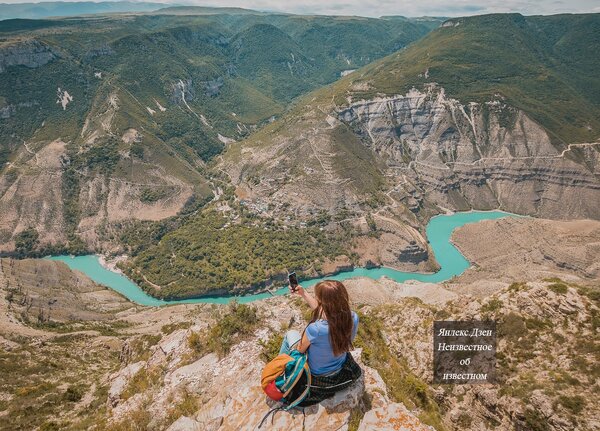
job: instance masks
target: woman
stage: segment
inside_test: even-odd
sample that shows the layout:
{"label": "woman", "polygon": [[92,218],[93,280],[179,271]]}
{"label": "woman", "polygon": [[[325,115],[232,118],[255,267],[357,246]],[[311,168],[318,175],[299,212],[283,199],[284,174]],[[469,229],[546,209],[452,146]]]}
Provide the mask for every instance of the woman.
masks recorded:
{"label": "woman", "polygon": [[301,336],[298,331],[292,330],[287,333],[281,346],[280,353],[289,353],[293,348],[303,353],[307,352],[311,374],[316,377],[334,375],[340,371],[347,359],[348,353],[353,347],[352,342],[356,335],[358,327],[358,315],[350,309],[349,298],[346,288],[340,281],[326,280],[317,284],[314,289],[315,298],[298,285],[295,290],[290,287],[291,291],[303,298],[312,310],[312,319]]}

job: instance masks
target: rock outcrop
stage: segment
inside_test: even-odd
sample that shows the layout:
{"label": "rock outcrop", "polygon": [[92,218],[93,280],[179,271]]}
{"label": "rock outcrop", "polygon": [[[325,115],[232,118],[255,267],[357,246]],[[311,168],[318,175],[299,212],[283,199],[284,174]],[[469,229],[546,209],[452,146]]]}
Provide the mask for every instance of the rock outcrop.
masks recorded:
{"label": "rock outcrop", "polygon": [[58,54],[47,45],[35,39],[27,39],[18,41],[0,44],[0,73],[4,72],[8,66],[24,66],[30,68],[38,68],[58,58]]}
{"label": "rock outcrop", "polygon": [[194,96],[194,89],[192,81],[190,78],[184,80],[181,79],[171,84],[170,93],[170,98],[173,103],[178,104],[186,104],[187,101],[193,100]]}
{"label": "rock outcrop", "polygon": [[[464,104],[446,96],[444,89],[431,84],[423,92],[413,89],[405,95],[356,101],[338,112],[338,118],[350,126],[373,151],[385,159],[391,174],[400,180],[393,195],[402,201],[411,198],[420,202],[426,199],[440,206],[458,209],[480,208],[487,209],[500,207],[509,211],[557,218],[600,217],[600,208],[592,203],[600,198],[600,143],[574,144],[564,147],[553,144],[546,131],[523,112],[505,103],[501,97],[483,104],[475,103]],[[407,182],[411,185],[407,188],[403,185]]]}
{"label": "rock outcrop", "polygon": [[[259,376],[264,363],[257,357],[260,345],[256,339],[241,343],[226,357],[220,360],[213,354],[201,358],[191,364],[180,366],[180,357],[186,350],[187,331],[178,331],[159,343],[150,359],[145,363],[138,362],[127,366],[111,377],[111,386],[109,392],[109,404],[112,408],[115,420],[126,417],[139,400],[138,397],[131,398],[125,403],[119,402],[119,397],[135,374],[145,367],[165,367],[169,369],[158,391],[152,395],[150,408],[158,418],[176,393],[183,391],[200,395],[205,402],[195,414],[179,417],[167,430],[193,429],[216,431],[256,430],[267,412],[277,404],[265,397],[260,387]],[[385,384],[377,372],[361,363],[363,375],[355,385],[316,405],[306,408],[302,411],[278,412],[267,418],[266,429],[276,431],[298,430],[302,429],[337,430],[347,429],[352,412],[366,409],[373,413],[369,417],[366,427],[375,422],[388,425],[387,429],[427,431],[431,429],[423,424],[401,404],[392,403],[388,397]],[[361,353],[358,349],[353,354],[360,364]],[[397,424],[405,424],[406,428],[393,428]],[[368,398],[368,409],[364,404]]]}
{"label": "rock outcrop", "polygon": [[600,218],[600,207],[596,204],[600,199],[600,142],[561,144],[552,141],[547,131],[524,112],[510,105],[500,96],[485,103],[462,103],[447,96],[443,88],[431,83],[420,90],[414,89],[403,95],[354,100],[353,91],[348,91],[345,102],[339,105],[319,98],[286,118],[286,133],[259,133],[238,146],[231,147],[224,157],[222,165],[249,201],[280,203],[294,196],[291,206],[296,216],[300,217],[321,208],[333,214],[350,209],[363,214],[366,203],[379,193],[377,209],[394,214],[408,224],[417,225],[434,213],[447,210],[496,209],[548,218]]}

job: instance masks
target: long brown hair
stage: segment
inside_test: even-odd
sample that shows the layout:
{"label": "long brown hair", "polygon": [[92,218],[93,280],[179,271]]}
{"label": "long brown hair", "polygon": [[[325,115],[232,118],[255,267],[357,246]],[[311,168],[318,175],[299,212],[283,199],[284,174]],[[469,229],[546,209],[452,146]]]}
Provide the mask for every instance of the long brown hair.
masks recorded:
{"label": "long brown hair", "polygon": [[315,286],[315,294],[318,305],[313,311],[311,323],[321,318],[326,318],[329,328],[329,335],[334,355],[337,356],[352,349],[352,342],[353,320],[350,308],[348,292],[345,287],[341,282],[333,280],[324,280]]}

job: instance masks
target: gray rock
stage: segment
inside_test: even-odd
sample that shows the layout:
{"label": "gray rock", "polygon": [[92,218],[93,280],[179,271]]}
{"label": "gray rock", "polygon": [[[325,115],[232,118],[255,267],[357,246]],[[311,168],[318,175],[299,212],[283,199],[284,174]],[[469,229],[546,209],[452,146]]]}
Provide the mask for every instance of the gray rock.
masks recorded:
{"label": "gray rock", "polygon": [[186,416],[182,416],[169,426],[166,431],[200,431],[205,429],[201,428],[201,424],[195,420]]}
{"label": "gray rock", "polygon": [[224,85],[224,81],[222,77],[218,77],[215,79],[203,82],[205,93],[208,96],[213,97],[217,96],[220,92],[220,88]]}
{"label": "gray rock", "polygon": [[50,47],[34,39],[30,39],[9,44],[4,46],[0,46],[0,73],[4,72],[8,66],[24,66],[30,68],[36,68],[44,65],[59,57]]}

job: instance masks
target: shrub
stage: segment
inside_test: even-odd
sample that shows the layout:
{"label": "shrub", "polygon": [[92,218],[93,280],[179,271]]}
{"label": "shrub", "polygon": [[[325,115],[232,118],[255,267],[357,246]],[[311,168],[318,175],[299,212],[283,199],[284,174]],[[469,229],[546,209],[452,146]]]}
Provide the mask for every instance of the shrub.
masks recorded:
{"label": "shrub", "polygon": [[552,322],[549,320],[543,320],[536,318],[530,318],[526,320],[526,325],[527,329],[536,331],[537,330],[543,330],[543,329],[552,327]]}
{"label": "shrub", "polygon": [[105,430],[116,431],[136,431],[147,430],[151,420],[152,420],[152,416],[149,410],[143,406],[129,413],[126,418],[119,422],[113,423],[108,426],[104,427]]}
{"label": "shrub", "polygon": [[264,341],[262,340],[259,342],[262,348],[261,358],[264,362],[268,362],[273,359],[278,355],[283,339],[284,335],[279,332],[271,335],[268,340]]}
{"label": "shrub", "polygon": [[592,301],[596,303],[596,305],[600,305],[600,290],[599,286],[591,287],[578,286],[578,292],[582,295],[586,296]]}
{"label": "shrub", "polygon": [[165,190],[155,189],[149,188],[145,188],[142,192],[140,196],[140,201],[144,202],[145,203],[153,203],[157,201],[166,197],[166,193]]}
{"label": "shrub", "polygon": [[501,309],[503,304],[502,301],[496,298],[493,298],[480,308],[482,313],[486,313],[488,312],[493,313]]}
{"label": "shrub", "polygon": [[187,339],[188,347],[196,352],[201,353],[203,344],[201,335],[197,332],[191,332]]}
{"label": "shrub", "polygon": [[512,341],[516,340],[520,337],[525,333],[526,327],[524,319],[519,315],[513,312],[511,312],[503,317],[500,323],[498,330],[498,334],[500,337],[504,337]]}
{"label": "shrub", "polygon": [[373,232],[377,231],[377,227],[376,223],[374,219],[370,213],[367,213],[365,217],[369,230]]}
{"label": "shrub", "polygon": [[557,294],[566,294],[568,290],[568,286],[565,284],[561,282],[558,282],[550,284],[546,287],[552,291]]}
{"label": "shrub", "polygon": [[126,400],[132,397],[133,395],[144,392],[156,385],[161,375],[160,370],[154,369],[142,368],[134,375],[121,395],[122,400]]}
{"label": "shrub", "polygon": [[80,160],[77,161],[90,169],[99,171],[104,174],[109,174],[113,172],[120,159],[118,145],[118,141],[112,136],[108,141],[102,144],[92,146],[86,152],[79,154]]}
{"label": "shrub", "polygon": [[69,401],[70,402],[77,402],[81,400],[85,392],[85,388],[81,386],[75,386],[73,385],[68,387],[63,396],[65,400]]}
{"label": "shrub", "polygon": [[227,354],[235,343],[240,341],[246,336],[250,335],[255,329],[259,321],[258,315],[255,307],[233,302],[229,306],[227,312],[223,315],[219,317],[215,325],[199,333],[191,333],[188,338],[188,346],[198,354],[203,354],[211,352],[215,352],[221,357]]}
{"label": "shrub", "polygon": [[517,292],[525,289],[528,287],[526,282],[514,282],[509,285],[508,290],[511,292]]}
{"label": "shrub", "polygon": [[463,429],[466,429],[470,427],[472,423],[472,419],[470,415],[466,412],[462,412],[458,417],[456,421],[459,426]]}
{"label": "shrub", "polygon": [[573,413],[576,414],[580,413],[585,407],[586,403],[583,397],[576,395],[571,397],[569,396],[561,395],[558,400],[559,403],[568,410]]}
{"label": "shrub", "polygon": [[136,142],[132,144],[130,148],[130,155],[139,159],[143,159],[144,157],[144,148],[142,144],[138,142]]}
{"label": "shrub", "polygon": [[525,429],[529,431],[550,431],[550,426],[546,418],[538,410],[532,409],[527,409],[524,413],[524,421],[526,426]]}
{"label": "shrub", "polygon": [[15,236],[15,248],[17,252],[21,255],[27,255],[35,251],[39,243],[39,235],[36,229],[32,227],[29,227]]}
{"label": "shrub", "polygon": [[240,304],[233,302],[229,307],[228,313],[219,320],[216,325],[209,330],[207,337],[206,344],[209,350],[217,353],[222,356],[228,353],[235,341],[253,332],[259,321],[256,308],[244,304]]}
{"label": "shrub", "polygon": [[133,340],[131,343],[132,360],[134,361],[147,360],[150,356],[151,351],[150,348],[158,343],[162,338],[162,336],[157,334],[158,335],[145,334]]}
{"label": "shrub", "polygon": [[186,390],[183,390],[180,395],[174,406],[168,411],[165,422],[169,425],[176,420],[182,416],[191,416],[196,413],[199,407],[199,401],[198,397],[192,394]]}

